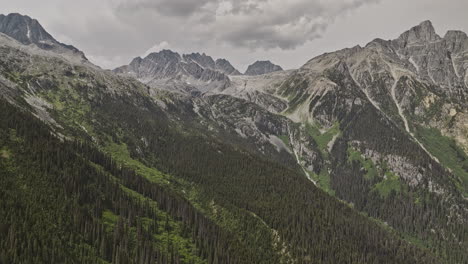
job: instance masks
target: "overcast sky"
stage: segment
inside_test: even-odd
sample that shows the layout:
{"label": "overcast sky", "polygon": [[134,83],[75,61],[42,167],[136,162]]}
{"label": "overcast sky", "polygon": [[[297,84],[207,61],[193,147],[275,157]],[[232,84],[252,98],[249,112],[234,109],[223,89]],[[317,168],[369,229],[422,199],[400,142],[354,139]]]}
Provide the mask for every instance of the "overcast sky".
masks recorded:
{"label": "overcast sky", "polygon": [[425,20],[431,20],[439,34],[443,36],[448,29],[456,29],[468,32],[468,0],[78,0],[0,0],[1,13],[17,12],[38,19],[45,29],[61,42],[73,45],[82,50],[92,62],[104,68],[112,68],[129,63],[132,58],[165,48],[183,53],[196,52],[204,52],[216,58],[226,58],[236,67],[242,71],[255,60],[270,60],[286,69],[297,68],[313,57],[323,53],[357,45],[364,45],[375,38],[392,39],[397,37],[400,33]]}

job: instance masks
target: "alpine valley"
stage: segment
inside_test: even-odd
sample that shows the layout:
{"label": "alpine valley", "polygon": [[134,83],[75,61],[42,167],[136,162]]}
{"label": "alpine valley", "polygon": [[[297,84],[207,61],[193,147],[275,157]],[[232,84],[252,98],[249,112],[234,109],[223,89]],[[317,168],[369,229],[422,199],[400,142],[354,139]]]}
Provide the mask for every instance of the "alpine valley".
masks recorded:
{"label": "alpine valley", "polygon": [[18,14],[0,15],[0,263],[407,263],[468,263],[468,36],[460,31],[449,31],[442,37],[437,34],[431,22],[425,21],[392,40],[375,39],[364,47],[358,46],[314,57],[298,70],[285,70],[269,61],[256,61],[242,75],[228,60],[198,53],[184,54],[166,50],[140,57],[111,71],[93,65],[79,49],[59,42],[44,29],[37,20]]}

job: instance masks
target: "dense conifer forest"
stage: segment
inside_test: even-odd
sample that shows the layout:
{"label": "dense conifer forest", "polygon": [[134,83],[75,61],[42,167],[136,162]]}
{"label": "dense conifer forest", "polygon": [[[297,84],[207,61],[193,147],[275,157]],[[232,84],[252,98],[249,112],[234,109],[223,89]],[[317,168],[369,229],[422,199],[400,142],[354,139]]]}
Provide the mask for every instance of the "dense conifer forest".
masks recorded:
{"label": "dense conifer forest", "polygon": [[[88,142],[59,139],[48,127],[31,115],[2,100],[0,105],[1,125],[1,157],[0,161],[1,179],[1,245],[0,260],[4,263],[244,263],[278,263],[289,259],[302,263],[439,263],[430,253],[403,241],[377,223],[372,222],[313,186],[301,175],[292,170],[234,149],[219,142],[207,142],[194,136],[185,137],[164,129],[156,130],[153,146],[157,151],[162,170],[184,178],[203,188],[204,198],[227,209],[243,226],[246,232],[259,232],[253,236],[233,233],[217,219],[203,214],[189,201],[170,188],[153,182],[120,164]],[[268,233],[256,228],[255,217],[260,217],[272,232]],[[158,139],[173,142],[164,146],[157,143]],[[279,246],[284,250],[272,250]]]}

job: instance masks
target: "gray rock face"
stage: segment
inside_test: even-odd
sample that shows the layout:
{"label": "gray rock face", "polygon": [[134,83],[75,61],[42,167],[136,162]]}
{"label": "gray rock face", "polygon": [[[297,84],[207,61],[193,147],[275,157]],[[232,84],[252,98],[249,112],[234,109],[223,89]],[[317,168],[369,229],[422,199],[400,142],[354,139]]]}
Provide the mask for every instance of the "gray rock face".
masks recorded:
{"label": "gray rock face", "polygon": [[[467,58],[468,46],[468,38],[465,33],[458,31],[448,31],[446,35],[442,38],[436,33],[430,21],[426,21],[404,33],[397,39],[389,42],[386,44],[388,48],[393,49],[398,57],[398,62],[405,68],[415,73],[421,79],[436,85],[441,86],[439,92],[443,93],[455,100],[463,100],[468,92],[466,80],[468,57]],[[386,54],[392,54],[389,50]]]}
{"label": "gray rock face", "polygon": [[231,63],[225,59],[217,59],[215,63],[215,67],[217,70],[222,72],[228,75],[241,75],[241,73],[231,65]]}
{"label": "gray rock face", "polygon": [[186,54],[182,55],[184,60],[188,62],[193,62],[198,64],[202,67],[205,68],[214,69],[215,67],[215,63],[211,56],[207,56],[204,52],[203,54],[197,53],[192,53],[190,54]]}
{"label": "gray rock face", "polygon": [[211,57],[204,54],[194,53],[181,55],[175,52],[168,50],[162,50],[162,51],[150,54],[144,58],[136,57],[129,65],[120,67],[113,71],[117,73],[130,75],[151,86],[184,93],[199,94],[215,89],[222,90],[230,85],[228,74],[239,72],[226,60],[218,60],[215,62]]}
{"label": "gray rock face", "polygon": [[290,71],[278,71],[272,73],[254,76],[238,75],[240,76],[230,76],[231,81],[231,85],[227,88],[219,93],[228,95],[243,99],[256,104],[273,113],[279,113],[285,110],[288,106],[287,101],[279,96],[275,95],[275,93],[278,87],[289,75]]}
{"label": "gray rock face", "polygon": [[[445,100],[450,104],[454,102],[462,105],[453,108],[466,108],[468,95],[468,38],[465,33],[458,31],[449,31],[443,38],[436,34],[431,22],[427,21],[405,32],[397,39],[388,41],[377,39],[371,42],[364,47],[356,47],[322,55],[311,60],[294,74],[285,84],[282,96],[295,96],[297,104],[294,111],[298,120],[313,116],[309,119],[317,119],[318,110],[322,105],[323,93],[336,92],[336,86],[346,81],[350,84],[342,88],[353,87],[378,109],[397,122],[402,124],[407,131],[411,129],[411,120],[404,120],[416,110],[420,113],[425,112],[416,106],[423,106],[423,101],[428,100],[433,103],[439,99]],[[328,76],[334,70],[332,78],[323,79],[323,75]],[[425,108],[430,107],[428,102]]]}
{"label": "gray rock face", "polygon": [[[288,117],[299,123],[316,123],[328,130],[336,121],[344,126],[350,119],[355,125],[363,114],[369,115],[365,120],[372,120],[372,127],[380,126],[388,135],[381,135],[377,138],[371,134],[365,135],[371,126],[358,132],[358,126],[342,133],[349,133],[348,141],[360,141],[361,152],[376,151],[377,141],[392,141],[391,131],[409,142],[432,162],[440,166],[437,160],[420,141],[417,133],[419,127],[430,127],[444,131],[453,131],[454,136],[463,134],[466,128],[461,124],[468,109],[466,101],[468,90],[466,79],[468,64],[468,47],[466,34],[458,31],[449,31],[443,38],[437,35],[431,23],[426,21],[404,33],[397,39],[388,41],[376,39],[364,47],[356,47],[322,55],[311,60],[300,69],[294,72],[283,82],[277,92],[281,96],[288,99],[288,109],[284,111]],[[399,173],[406,182],[412,184],[421,183],[421,177],[414,173],[409,176],[403,173],[410,167],[401,162],[388,163],[392,170]],[[379,146],[388,153],[383,159],[402,155],[396,152],[391,154],[386,146]],[[429,173],[422,175],[435,182],[435,171],[431,177]],[[447,183],[439,181],[440,186]]]}
{"label": "gray rock face", "polygon": [[0,15],[0,32],[16,40],[25,45],[29,45],[33,44],[42,49],[55,51],[59,53],[65,53],[65,52],[74,54],[86,59],[83,53],[71,45],[67,45],[59,42],[52,37],[41,25],[37,20],[17,13],[13,13],[8,15]]}
{"label": "gray rock face", "polygon": [[447,42],[448,46],[447,46],[450,51],[450,52],[457,53],[463,52],[468,50],[468,37],[466,33],[461,31],[451,30],[449,31],[448,31],[444,37],[445,41]]}
{"label": "gray rock face", "polygon": [[274,64],[269,61],[256,61],[256,62],[249,66],[245,73],[245,75],[249,75],[251,76],[256,75],[260,75],[264,74],[284,70],[279,66]]}
{"label": "gray rock face", "polygon": [[[414,161],[414,157],[406,157],[397,151],[391,153],[387,145],[380,146],[374,142],[386,141],[390,142],[398,136],[389,136],[393,133],[411,143],[414,149],[426,157],[433,165],[442,166],[423,143],[423,139],[418,134],[420,128],[431,128],[449,133],[461,144],[465,144],[460,135],[466,135],[466,127],[461,120],[466,120],[468,88],[466,81],[468,65],[468,38],[465,33],[458,31],[449,31],[443,38],[437,35],[431,23],[426,21],[402,34],[398,39],[386,41],[378,38],[364,47],[356,47],[322,55],[311,60],[300,69],[294,72],[281,85],[276,94],[288,99],[288,108],[284,113],[296,122],[307,123],[317,123],[328,130],[336,121],[348,129],[341,140],[358,142],[362,153],[379,152],[377,148],[388,153],[380,157],[387,161],[387,165],[411,186],[421,184],[426,180],[431,183],[432,189],[437,184],[438,193],[449,192],[443,187],[447,183],[438,179],[436,169],[422,174],[415,172],[422,171],[421,165]],[[369,127],[362,131],[359,127],[347,127],[347,121],[357,125],[364,114],[368,115],[362,124]],[[381,126],[381,131],[378,138],[374,134],[369,133],[370,129]],[[407,147],[402,145],[398,149]],[[370,120],[372,125],[366,123]]]}
{"label": "gray rock face", "polygon": [[419,44],[436,41],[440,40],[440,36],[437,35],[431,21],[425,21],[418,25],[412,28],[401,35],[397,40],[397,41],[402,43],[404,48],[405,46]]}

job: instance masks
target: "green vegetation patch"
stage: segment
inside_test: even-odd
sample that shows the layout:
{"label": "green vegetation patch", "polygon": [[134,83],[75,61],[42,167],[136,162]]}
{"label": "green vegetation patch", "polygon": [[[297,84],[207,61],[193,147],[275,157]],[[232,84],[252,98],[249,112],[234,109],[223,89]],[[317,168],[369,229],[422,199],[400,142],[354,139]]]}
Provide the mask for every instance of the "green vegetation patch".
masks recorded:
{"label": "green vegetation patch", "polygon": [[102,220],[106,227],[106,232],[112,232],[118,220],[118,216],[116,215],[112,212],[108,210],[104,210],[106,211],[103,211]]}
{"label": "green vegetation patch", "polygon": [[[333,126],[329,129],[322,133],[321,128],[318,124],[314,123],[315,124],[306,123],[306,132],[313,138],[317,145],[322,156],[327,161],[329,157],[328,145],[334,138],[341,135],[340,126],[339,122],[335,122]],[[329,167],[325,165],[321,170],[319,174],[309,172],[309,174],[316,182],[319,187],[331,195],[335,195],[335,191],[331,187],[331,178],[329,172]]]}
{"label": "green vegetation patch", "polygon": [[87,135],[92,136],[96,135],[94,128],[90,123],[92,119],[92,113],[90,103],[83,99],[83,95],[80,95],[79,87],[77,83],[73,82],[68,82],[64,80],[60,80],[55,83],[56,87],[42,91],[41,96],[53,105],[53,111],[50,112],[56,120],[60,120],[61,125],[72,131],[78,131]]}
{"label": "green vegetation patch", "polygon": [[295,75],[286,81],[279,87],[278,92],[280,96],[286,99],[289,103],[288,107],[285,111],[285,113],[292,113],[304,103],[311,96],[307,92],[309,85],[310,85],[308,79],[303,76],[299,75]]}
{"label": "green vegetation patch", "polygon": [[288,136],[286,135],[281,135],[277,137],[280,138],[287,147],[291,146],[290,145],[290,141]]}
{"label": "green vegetation patch", "polygon": [[19,83],[18,84],[21,82],[20,73],[16,72],[5,72],[3,73],[6,78],[15,83]]}
{"label": "green vegetation patch", "polygon": [[360,163],[362,167],[366,170],[366,174],[363,176],[368,180],[376,179],[374,178],[378,175],[378,171],[375,165],[372,160],[364,157],[361,152],[357,150],[351,146],[348,146],[347,152],[348,154],[348,162],[352,163],[352,162],[356,161]]}
{"label": "green vegetation patch", "polygon": [[328,145],[331,140],[336,136],[338,136],[341,134],[339,122],[335,122],[333,126],[329,129],[323,133],[320,131],[320,127],[316,124],[314,124],[306,123],[306,129],[308,133],[315,141],[318,145],[320,150],[325,157],[328,157]]}
{"label": "green vegetation patch", "polygon": [[17,136],[17,131],[14,129],[9,129],[9,140],[15,143],[23,143],[23,139]]}
{"label": "green vegetation patch", "polygon": [[11,155],[12,155],[8,148],[4,147],[1,149],[0,150],[0,157],[4,159],[10,159]]}
{"label": "green vegetation patch", "polygon": [[[198,249],[194,241],[190,237],[190,229],[186,228],[182,222],[176,220],[166,212],[160,209],[157,202],[123,185],[118,178],[106,172],[100,165],[93,163],[93,167],[102,172],[107,174],[112,181],[118,184],[122,190],[133,199],[142,204],[148,204],[152,209],[156,215],[155,220],[147,217],[136,217],[146,231],[152,233],[155,242],[154,244],[160,251],[169,256],[172,253],[168,250],[173,247],[180,256],[183,263],[193,263],[197,264],[206,263],[203,259],[197,256]],[[103,222],[106,226],[106,232],[113,232],[119,220],[119,216],[108,210],[104,210],[102,217]],[[136,229],[133,225],[130,229],[133,238],[136,239]]]}
{"label": "green vegetation patch", "polygon": [[[244,243],[247,243],[247,246],[252,248],[261,245],[271,245],[272,248],[267,247],[263,248],[264,252],[274,253],[272,249],[278,247],[277,242],[273,235],[274,231],[272,228],[259,217],[252,212],[244,209],[229,205],[222,206],[214,200],[203,195],[206,192],[202,192],[194,188],[190,188],[187,192],[189,199],[196,208],[205,215],[217,223],[221,227],[236,235],[237,238]],[[264,241],[268,241],[268,243],[264,243]],[[285,254],[288,252],[283,252],[281,253]]]}
{"label": "green vegetation patch", "polygon": [[[207,262],[197,256],[197,248],[194,242],[190,239],[183,236],[184,233],[189,234],[181,222],[176,222],[170,215],[165,212],[160,210],[157,202],[145,197],[141,194],[125,187],[121,186],[124,191],[134,198],[140,200],[141,202],[148,203],[155,211],[157,215],[158,221],[145,217],[139,218],[144,228],[148,231],[153,226],[157,226],[156,232],[154,235],[155,240],[159,242],[157,246],[163,251],[168,248],[163,245],[171,245],[176,248],[178,253],[181,256],[184,263],[205,263]],[[168,250],[166,254],[170,253]]]}
{"label": "green vegetation patch", "polygon": [[385,174],[385,179],[374,186],[373,190],[378,191],[378,192],[383,198],[387,198],[392,191],[396,193],[400,193],[402,189],[402,187],[399,176],[389,171],[388,170]]}
{"label": "green vegetation patch", "polygon": [[143,176],[152,182],[164,185],[168,185],[170,177],[164,174],[156,169],[147,167],[141,162],[131,158],[130,153],[126,144],[124,143],[119,144],[111,143],[106,145],[104,149],[107,153],[111,155],[111,157],[119,163],[125,166],[134,170],[139,174]]}
{"label": "green vegetation patch", "polygon": [[371,159],[365,157],[360,151],[349,145],[347,150],[348,158],[349,163],[355,162],[359,162],[366,172],[364,176],[365,179],[371,181],[375,182],[378,176],[384,174],[384,179],[373,186],[372,190],[377,191],[382,198],[387,198],[392,191],[396,193],[400,193],[404,188],[402,184],[398,175],[390,171],[385,163],[378,167]]}
{"label": "green vegetation patch", "polygon": [[455,182],[458,188],[468,197],[468,158],[466,154],[456,143],[454,139],[442,135],[440,131],[434,128],[430,128],[418,127],[417,132],[418,137],[426,147],[430,153],[436,157],[443,165],[451,169],[454,175],[459,178],[461,182]]}
{"label": "green vegetation patch", "polygon": [[335,191],[331,188],[331,179],[330,175],[328,171],[328,167],[326,166],[319,172],[321,173],[317,174],[313,172],[308,172],[314,181],[316,181],[317,185],[322,189],[329,194],[334,196],[335,195]]}

